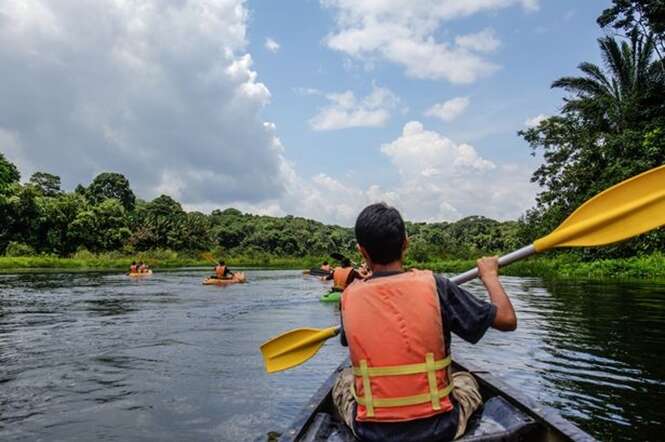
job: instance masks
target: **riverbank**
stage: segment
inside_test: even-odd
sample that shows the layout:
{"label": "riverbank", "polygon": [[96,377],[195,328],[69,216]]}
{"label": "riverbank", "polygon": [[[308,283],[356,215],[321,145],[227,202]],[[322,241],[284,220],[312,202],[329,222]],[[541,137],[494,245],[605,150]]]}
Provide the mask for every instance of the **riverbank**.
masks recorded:
{"label": "riverbank", "polygon": [[[665,280],[665,255],[658,253],[650,255],[630,258],[586,261],[573,254],[560,254],[531,258],[502,269],[502,275],[533,277],[541,277],[551,279],[632,279]],[[212,266],[211,262],[200,257],[185,256],[174,253],[141,254],[133,257],[127,257],[111,254],[76,256],[69,258],[52,256],[0,257],[0,271],[24,270],[44,268],[52,269],[91,270],[126,270],[133,260],[143,260],[155,269],[165,269],[183,267],[203,267]],[[326,258],[320,257],[277,257],[267,255],[263,256],[238,256],[225,258],[228,265],[232,267],[255,267],[285,269],[306,269],[317,266]],[[474,260],[435,260],[424,262],[415,262],[407,259],[407,266],[428,269],[450,275],[465,271],[476,265]]]}
{"label": "riverbank", "polygon": [[[539,277],[550,279],[603,280],[633,280],[637,279],[652,280],[665,280],[665,255],[660,253],[643,256],[627,258],[584,261],[578,255],[561,253],[555,255],[535,257],[513,264],[501,270],[501,274],[513,276],[532,277]],[[467,270],[475,266],[475,260],[449,260],[447,261],[433,261],[422,263],[409,263],[412,267],[424,268],[453,275]]]}
{"label": "riverbank", "polygon": [[[141,254],[134,256],[120,256],[116,254],[88,254],[66,258],[48,255],[17,257],[0,256],[0,271],[9,272],[16,270],[44,269],[85,270],[127,270],[133,261],[144,261],[154,269],[166,269],[182,267],[209,267],[213,265],[211,261],[201,257],[185,256],[172,252],[173,253]],[[227,264],[232,267],[256,267],[282,269],[305,269],[320,265],[325,258],[317,257],[286,257],[264,256],[260,257],[238,256],[225,258]]]}

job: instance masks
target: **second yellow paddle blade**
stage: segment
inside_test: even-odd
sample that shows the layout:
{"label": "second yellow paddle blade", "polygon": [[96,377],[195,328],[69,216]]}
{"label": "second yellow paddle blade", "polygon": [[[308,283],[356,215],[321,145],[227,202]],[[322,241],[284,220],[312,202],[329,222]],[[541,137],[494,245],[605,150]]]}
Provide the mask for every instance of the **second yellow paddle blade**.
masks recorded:
{"label": "second yellow paddle blade", "polygon": [[336,335],[339,329],[337,326],[324,329],[306,328],[295,329],[273,338],[261,345],[261,349],[267,373],[271,373],[288,369],[303,363],[315,355],[327,339]]}
{"label": "second yellow paddle blade", "polygon": [[540,252],[553,247],[575,247],[598,246],[623,240],[665,225],[665,164],[624,181],[600,193],[582,205],[574,212],[552,233],[534,242],[535,249]]}

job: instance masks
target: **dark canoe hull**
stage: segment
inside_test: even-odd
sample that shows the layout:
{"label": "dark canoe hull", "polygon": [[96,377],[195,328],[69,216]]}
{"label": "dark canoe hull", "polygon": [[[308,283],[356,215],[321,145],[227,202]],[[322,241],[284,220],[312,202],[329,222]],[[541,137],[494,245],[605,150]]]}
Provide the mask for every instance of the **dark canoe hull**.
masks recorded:
{"label": "dark canoe hull", "polygon": [[[479,383],[485,406],[472,417],[466,435],[457,441],[475,442],[486,441],[521,441],[525,442],[536,441],[552,442],[567,441],[595,441],[595,439],[562,417],[555,411],[537,404],[533,402],[485,371],[479,370],[469,364],[455,360],[452,370],[462,370],[471,372]],[[314,395],[293,423],[279,438],[280,442],[313,441],[322,442],[326,441],[349,442],[356,440],[352,434],[336,416],[332,400],[332,387],[339,373],[349,362],[345,361],[333,373]]]}

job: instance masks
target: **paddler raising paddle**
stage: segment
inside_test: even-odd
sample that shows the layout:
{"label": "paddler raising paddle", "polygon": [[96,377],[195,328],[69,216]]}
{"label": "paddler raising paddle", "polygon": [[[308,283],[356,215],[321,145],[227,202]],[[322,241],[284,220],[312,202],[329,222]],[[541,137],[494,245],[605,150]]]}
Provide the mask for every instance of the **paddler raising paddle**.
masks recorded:
{"label": "paddler raising paddle", "polygon": [[368,206],[358,216],[355,226],[358,249],[372,273],[371,277],[351,283],[344,291],[341,302],[341,344],[348,346],[353,367],[342,371],[333,389],[333,398],[337,411],[359,439],[369,441],[408,441],[452,440],[464,434],[469,417],[482,403],[478,385],[471,374],[464,372],[450,373],[450,332],[473,344],[477,343],[490,327],[503,331],[516,329],[517,321],[512,305],[499,280],[497,258],[482,258],[476,263],[491,302],[482,301],[444,277],[435,275],[430,271],[403,271],[402,261],[408,245],[403,219],[397,210],[382,203]]}

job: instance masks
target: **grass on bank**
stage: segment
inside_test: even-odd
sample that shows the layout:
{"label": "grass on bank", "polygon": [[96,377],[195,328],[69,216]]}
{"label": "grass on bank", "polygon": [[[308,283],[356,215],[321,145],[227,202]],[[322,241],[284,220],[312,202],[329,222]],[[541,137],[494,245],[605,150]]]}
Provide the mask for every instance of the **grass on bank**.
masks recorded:
{"label": "grass on bank", "polygon": [[[158,250],[140,253],[130,256],[125,256],[118,252],[95,254],[85,251],[77,253],[71,257],[62,257],[51,255],[21,256],[0,256],[0,269],[5,271],[38,268],[84,270],[127,270],[133,261],[143,261],[155,269],[161,269],[183,267],[203,267],[210,266],[214,264],[202,255],[197,256],[182,254],[168,250]],[[326,258],[318,257],[280,257],[268,255],[260,255],[246,256],[241,255],[224,258],[229,266],[242,267],[259,267],[293,269],[316,267]]]}
{"label": "grass on bank", "polygon": [[[551,279],[652,279],[665,280],[665,255],[661,253],[629,258],[585,261],[575,254],[558,253],[533,258],[513,264],[501,270],[502,275],[541,277]],[[209,266],[213,264],[201,256],[193,256],[166,250],[158,250],[138,254],[134,256],[124,256],[118,252],[95,254],[86,251],[80,252],[68,258],[47,255],[14,257],[0,256],[0,270],[6,271],[37,268],[91,270],[127,270],[133,260],[144,261],[156,269]],[[224,258],[230,267],[256,267],[290,269],[306,269],[318,266],[327,257],[279,257],[266,255],[228,256]],[[406,266],[427,269],[452,275],[468,270],[475,265],[475,260],[432,260],[425,262],[416,262],[407,259]]]}
{"label": "grass on bank", "polygon": [[[602,259],[591,261],[585,261],[575,254],[560,253],[550,255],[533,257],[513,264],[501,270],[502,275],[529,277],[540,277],[550,279],[588,279],[592,280],[609,279],[650,279],[665,280],[665,255],[661,253],[655,253],[650,255],[613,259]],[[421,263],[409,263],[412,267],[426,268],[449,275],[453,275],[470,269],[475,266],[475,260],[456,260],[436,261]]]}

